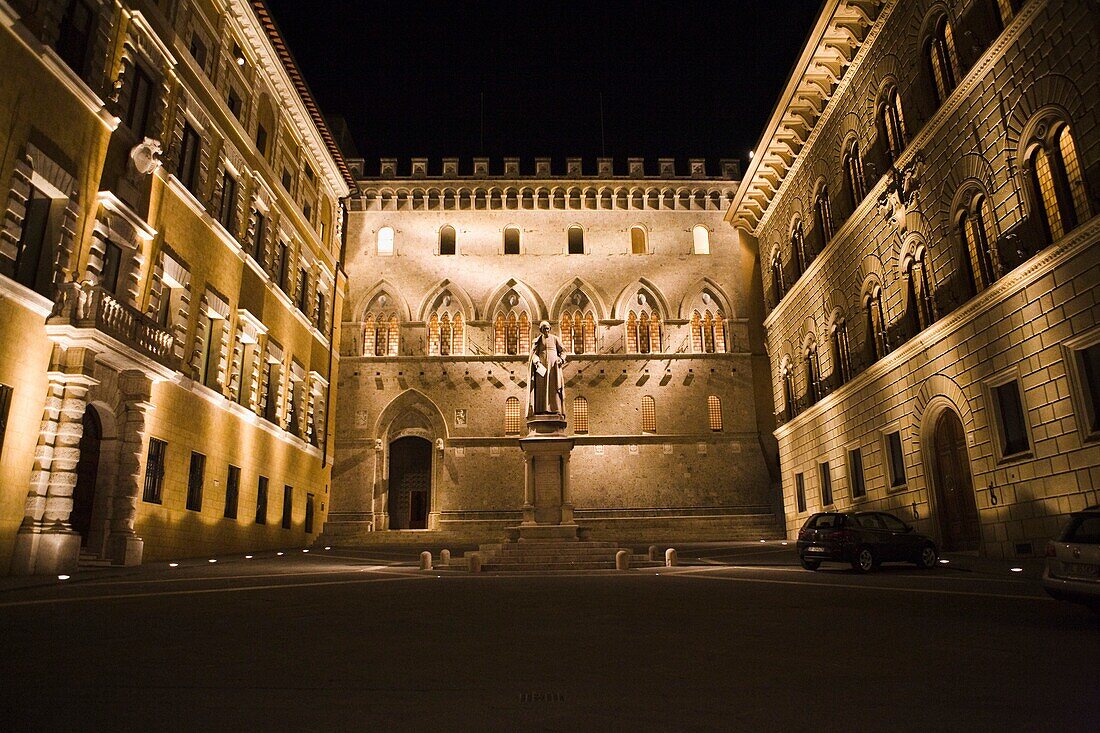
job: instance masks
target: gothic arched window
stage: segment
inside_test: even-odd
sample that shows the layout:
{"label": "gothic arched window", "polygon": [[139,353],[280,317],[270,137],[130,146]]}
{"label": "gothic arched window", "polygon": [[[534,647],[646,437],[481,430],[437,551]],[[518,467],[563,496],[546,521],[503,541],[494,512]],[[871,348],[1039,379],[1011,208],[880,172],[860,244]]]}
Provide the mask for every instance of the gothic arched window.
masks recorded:
{"label": "gothic arched window", "polygon": [[1049,242],[1056,241],[1090,216],[1090,210],[1087,192],[1074,138],[1070,126],[1056,120],[1037,125],[1028,159],[1030,167],[1033,211],[1037,211]]}
{"label": "gothic arched window", "polygon": [[815,201],[815,213],[820,233],[820,244],[822,248],[831,240],[833,233],[833,220],[830,201],[827,186],[822,186],[817,195]]}
{"label": "gothic arched window", "polygon": [[465,353],[464,343],[464,320],[461,312],[444,311],[432,312],[428,322],[429,348],[429,355],[449,356],[454,355],[461,355]]}
{"label": "gothic arched window", "polygon": [[510,435],[519,435],[522,425],[521,407],[519,398],[512,396],[507,398],[505,406],[505,417],[504,424],[505,434]]}
{"label": "gothic arched window", "polygon": [[896,86],[892,85],[887,88],[882,96],[877,117],[877,121],[879,128],[879,134],[884,136],[892,159],[896,159],[903,151],[907,142],[905,123],[900,97]]}
{"label": "gothic arched window", "polygon": [[396,356],[398,352],[399,340],[399,322],[396,313],[390,312],[368,312],[364,318],[363,331],[363,356]]}
{"label": "gothic arched window", "polygon": [[993,221],[988,198],[981,190],[974,189],[964,196],[957,218],[960,236],[966,247],[963,270],[966,275],[971,294],[979,292],[990,286],[999,277],[992,245],[994,240],[992,227]]}
{"label": "gothic arched window", "polygon": [[867,354],[868,364],[873,363],[886,353],[884,307],[882,301],[882,291],[880,286],[874,285],[865,296],[863,305],[865,316],[866,329],[864,342]]}
{"label": "gothic arched window", "polygon": [[589,433],[589,417],[588,402],[586,398],[582,396],[576,396],[573,400],[573,424],[575,433]]}
{"label": "gothic arched window", "polygon": [[721,312],[713,312],[709,308],[701,314],[698,310],[693,310],[690,323],[691,327],[692,344],[694,353],[725,353],[726,346],[725,322]]}
{"label": "gothic arched window", "polygon": [[642,308],[638,311],[632,310],[628,313],[627,322],[626,347],[627,353],[660,353],[662,349],[661,328],[661,320],[657,312]]}
{"label": "gothic arched window", "polygon": [[932,78],[937,104],[942,104],[947,98],[956,86],[958,77],[958,61],[953,36],[953,31],[945,13],[936,20],[932,35],[925,44],[925,55]]}
{"label": "gothic arched window", "polygon": [[832,378],[833,388],[839,387],[851,378],[851,369],[849,345],[846,320],[838,317],[834,322],[830,336],[830,346],[832,361]]}
{"label": "gothic arched window", "polygon": [[560,320],[560,327],[561,339],[566,349],[570,352],[578,354],[589,353],[595,353],[595,319],[591,310],[583,313],[579,310],[563,313]]}
{"label": "gothic arched window", "polygon": [[853,141],[846,153],[844,159],[845,177],[851,206],[854,211],[866,196],[866,181],[861,157],[858,142]]}

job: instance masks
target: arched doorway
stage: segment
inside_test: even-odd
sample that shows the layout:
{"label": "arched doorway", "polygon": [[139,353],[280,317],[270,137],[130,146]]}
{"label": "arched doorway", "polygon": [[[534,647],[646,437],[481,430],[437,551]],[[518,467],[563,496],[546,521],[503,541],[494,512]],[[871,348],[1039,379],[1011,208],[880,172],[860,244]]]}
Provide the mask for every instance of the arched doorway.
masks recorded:
{"label": "arched doorway", "polygon": [[393,441],[389,448],[388,512],[390,529],[427,529],[431,501],[432,445],[429,440],[414,436],[406,436]]}
{"label": "arched doorway", "polygon": [[981,537],[981,529],[966,446],[965,431],[958,415],[951,409],[944,409],[936,419],[933,435],[932,477],[935,493],[935,507],[943,551],[971,551],[979,549]]}
{"label": "arched doorway", "polygon": [[83,431],[79,446],[80,457],[76,469],[77,480],[73,493],[73,505],[70,515],[70,523],[74,531],[80,533],[82,546],[87,545],[91,527],[103,435],[103,428],[95,408],[89,405],[85,411],[83,419]]}

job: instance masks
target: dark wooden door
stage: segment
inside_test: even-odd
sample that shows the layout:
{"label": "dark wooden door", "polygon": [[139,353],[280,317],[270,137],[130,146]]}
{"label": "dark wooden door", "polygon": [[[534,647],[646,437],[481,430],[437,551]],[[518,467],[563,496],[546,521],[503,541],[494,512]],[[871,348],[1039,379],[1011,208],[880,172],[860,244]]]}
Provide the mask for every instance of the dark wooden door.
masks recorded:
{"label": "dark wooden door", "polygon": [[91,525],[99,463],[102,429],[94,408],[88,406],[83,417],[83,431],[79,446],[80,455],[76,469],[77,479],[73,494],[73,505],[70,517],[71,527],[81,535],[81,544],[86,545]]}
{"label": "dark wooden door", "polygon": [[431,444],[428,440],[416,437],[404,437],[391,443],[389,462],[389,496],[388,500],[389,524],[390,529],[426,529],[431,497]]}
{"label": "dark wooden door", "polygon": [[965,441],[965,431],[957,415],[949,409],[938,418],[934,431],[934,482],[936,494],[936,512],[941,535],[941,551],[970,551],[978,549],[980,542],[980,521],[975,498]]}

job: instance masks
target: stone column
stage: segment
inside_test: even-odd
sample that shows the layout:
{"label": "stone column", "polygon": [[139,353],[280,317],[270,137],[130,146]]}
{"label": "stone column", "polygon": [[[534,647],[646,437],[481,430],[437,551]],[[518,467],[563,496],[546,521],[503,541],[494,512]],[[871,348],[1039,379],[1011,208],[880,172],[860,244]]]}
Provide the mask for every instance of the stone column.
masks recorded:
{"label": "stone column", "polygon": [[19,575],[64,573],[75,570],[79,557],[81,536],[72,530],[70,521],[83,426],[89,388],[98,383],[92,377],[95,354],[85,349],[75,348],[65,351],[56,347],[51,362],[47,395],[25,509],[25,516],[17,535],[12,562],[12,574]]}
{"label": "stone column", "polygon": [[522,523],[525,525],[531,525],[535,524],[534,505],[535,498],[534,493],[534,479],[533,456],[525,451],[524,456],[524,503],[522,509]]}
{"label": "stone column", "polygon": [[114,564],[125,565],[136,565],[141,563],[143,548],[143,540],[135,535],[134,528],[137,504],[141,490],[142,460],[147,416],[152,409],[151,398],[152,382],[142,371],[125,371],[120,376],[120,385],[124,407],[124,423],[122,427],[118,477],[112,499],[107,554]]}

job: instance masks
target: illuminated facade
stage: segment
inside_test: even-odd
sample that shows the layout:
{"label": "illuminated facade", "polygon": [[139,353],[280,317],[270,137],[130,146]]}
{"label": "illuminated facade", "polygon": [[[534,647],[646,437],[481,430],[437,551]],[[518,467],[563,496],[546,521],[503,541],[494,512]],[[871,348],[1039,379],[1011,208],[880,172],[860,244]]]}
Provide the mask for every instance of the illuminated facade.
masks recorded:
{"label": "illuminated facade", "polygon": [[830,1],[825,7],[764,135],[727,218],[760,254],[787,532],[792,537],[810,514],[827,508],[889,509],[939,539],[944,550],[974,550],[1001,557],[1033,554],[1058,532],[1066,513],[1100,501],[1100,332],[1095,291],[1100,281],[1099,219],[1100,145],[1096,6],[1084,0]]}
{"label": "illuminated facade", "polygon": [[336,423],[339,464],[327,534],[336,540],[422,527],[483,538],[502,537],[504,527],[518,522],[523,501],[523,461],[517,438],[526,433],[525,411],[530,345],[541,320],[548,320],[571,354],[565,369],[567,420],[577,445],[570,460],[577,520],[606,537],[756,537],[776,535],[773,480],[766,465],[770,405],[757,399],[755,364],[766,383],[760,315],[752,274],[753,253],[739,250],[734,233],[721,219],[737,186],[735,163],[726,163],[721,176],[708,177],[700,160],[692,160],[685,175],[663,158],[646,173],[642,159],[629,159],[616,174],[609,158],[585,172],[577,158],[552,174],[550,159],[538,159],[522,173],[519,159],[473,159],[473,169],[460,172],[457,159],[410,161],[398,176],[395,160],[382,160],[379,176],[362,178],[349,206],[346,253],[349,293],[344,309]]}
{"label": "illuminated facade", "polygon": [[4,214],[0,247],[0,571],[22,574],[68,571],[81,559],[129,565],[147,559],[310,543],[324,522],[332,462],[329,376],[338,359],[333,347],[343,291],[338,277],[341,207],[352,180],[271,20],[261,3],[170,0],[118,3],[99,0],[0,1],[0,55],[6,73],[0,99],[4,152],[0,162]]}

